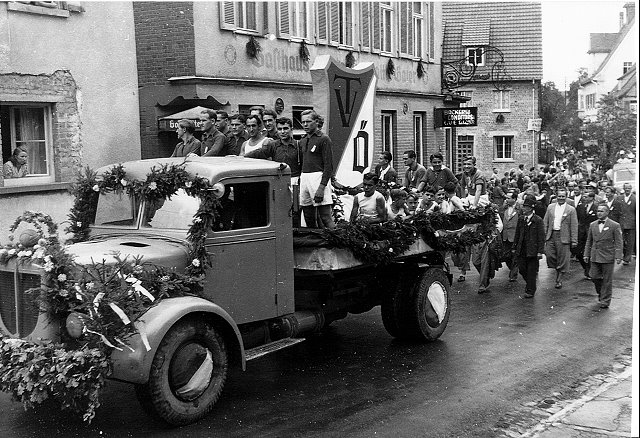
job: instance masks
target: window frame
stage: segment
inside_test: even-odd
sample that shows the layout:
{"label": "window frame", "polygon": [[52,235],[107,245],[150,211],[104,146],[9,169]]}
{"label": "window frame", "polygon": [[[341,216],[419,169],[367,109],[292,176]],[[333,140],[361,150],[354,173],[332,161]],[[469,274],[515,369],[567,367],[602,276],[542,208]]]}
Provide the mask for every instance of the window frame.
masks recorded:
{"label": "window frame", "polygon": [[[3,178],[4,183],[4,187],[33,186],[53,183],[56,179],[55,174],[55,154],[53,128],[53,109],[54,103],[49,103],[25,101],[26,102],[2,102],[2,106],[7,108],[9,113],[9,128],[10,148],[9,157],[17,145],[16,142],[16,131],[14,110],[21,107],[43,109],[43,116],[45,152],[45,159],[47,174],[38,174],[30,175],[20,178]],[[3,158],[3,167],[6,162]]]}
{"label": "window frame", "polygon": [[[242,34],[253,35],[263,35],[265,22],[263,18],[264,2],[254,1],[221,1],[219,4],[220,26],[220,30],[227,30]],[[255,29],[252,29],[245,26],[240,26],[237,19],[239,8],[243,14],[246,23],[246,18],[247,5],[250,3],[254,4],[255,8],[255,16],[253,17],[255,21]],[[228,7],[233,8],[233,12],[232,17],[228,17]]]}
{"label": "window frame", "polygon": [[[397,156],[395,136],[395,111],[386,111],[382,110],[381,113],[381,140],[382,151],[388,151],[392,153],[395,160]],[[387,145],[387,138],[390,141]],[[388,125],[386,122],[388,119]],[[390,130],[390,132],[386,131]]]}
{"label": "window frame", "polygon": [[[475,46],[471,47],[465,47],[465,65],[470,66],[476,65],[474,66],[479,67],[485,66],[486,58],[486,53],[483,46]],[[472,56],[477,62],[478,58],[478,52],[481,52],[479,57],[480,61],[475,63],[469,62]]]}
{"label": "window frame", "polygon": [[[314,4],[304,1],[282,1],[278,2],[277,13],[277,30],[279,38],[286,39],[296,42],[304,41],[311,44],[313,39],[313,34],[312,30],[314,23],[313,24],[312,8],[316,9]],[[305,22],[304,28],[300,35],[300,17],[304,16]],[[287,27],[283,30],[283,14],[287,13]],[[304,12],[301,11],[301,6],[304,6]]]}
{"label": "window frame", "polygon": [[[379,35],[380,39],[379,46],[380,47],[379,51],[381,55],[393,56],[395,46],[394,42],[394,38],[397,32],[394,25],[395,24],[394,15],[395,10],[393,2],[379,2],[380,12],[380,21],[379,19],[380,26]],[[388,29],[388,35],[386,34]]]}
{"label": "window frame", "polygon": [[629,61],[623,61],[623,75],[633,68],[633,62]]}
{"label": "window frame", "polygon": [[423,163],[424,161],[425,132],[426,118],[426,112],[413,112],[413,136],[414,150],[416,153],[418,162]]}
{"label": "window frame", "polygon": [[[511,135],[494,135],[493,138],[493,146],[494,162],[514,162],[514,150],[513,148],[515,136]],[[507,140],[509,140],[509,151],[508,149],[509,154],[507,154]],[[501,152],[503,156],[501,158],[499,152]],[[502,140],[502,144],[500,144],[500,140]]]}
{"label": "window frame", "polygon": [[[504,113],[511,112],[510,105],[510,94],[511,90],[493,90],[493,106],[494,104],[493,113]],[[505,96],[507,101],[505,105],[505,103]],[[498,103],[498,105],[495,104]]]}

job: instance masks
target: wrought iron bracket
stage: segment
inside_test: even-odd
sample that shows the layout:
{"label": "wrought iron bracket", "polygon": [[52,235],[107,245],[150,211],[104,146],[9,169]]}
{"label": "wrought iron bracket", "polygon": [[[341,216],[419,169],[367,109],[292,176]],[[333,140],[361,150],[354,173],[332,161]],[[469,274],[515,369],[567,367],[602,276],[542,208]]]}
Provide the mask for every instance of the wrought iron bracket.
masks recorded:
{"label": "wrought iron bracket", "polygon": [[[483,50],[483,54],[485,61],[485,65],[480,67],[474,62],[469,65],[467,56],[459,60],[448,62],[441,61],[441,72],[442,90],[446,92],[451,92],[472,82],[482,80],[490,80],[493,84],[496,90],[503,90],[507,88],[507,82],[514,79],[506,72],[503,52],[494,46],[486,45],[477,47]],[[483,71],[488,70],[488,73],[478,73],[479,67]],[[488,63],[490,59],[496,59],[492,64]]]}

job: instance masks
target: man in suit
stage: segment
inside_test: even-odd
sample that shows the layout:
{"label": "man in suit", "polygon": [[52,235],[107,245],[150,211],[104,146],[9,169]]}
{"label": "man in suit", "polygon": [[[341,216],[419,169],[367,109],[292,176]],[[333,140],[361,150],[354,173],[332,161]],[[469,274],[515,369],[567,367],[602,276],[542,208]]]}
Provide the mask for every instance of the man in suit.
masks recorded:
{"label": "man in suit", "polygon": [[609,213],[608,217],[615,222],[620,223],[620,219],[622,214],[622,203],[618,200],[616,196],[616,192],[615,188],[611,186],[607,186],[604,190],[605,196],[603,203],[609,207]]}
{"label": "man in suit", "polygon": [[623,186],[623,194],[619,195],[618,198],[621,208],[620,224],[623,235],[623,265],[629,265],[632,255],[635,255],[636,229],[636,195],[632,193],[632,185],[626,182]]}
{"label": "man in suit", "polygon": [[587,193],[581,197],[582,199],[576,210],[578,221],[578,244],[574,251],[574,253],[580,262],[583,269],[585,278],[591,279],[589,275],[590,263],[584,260],[584,251],[588,234],[589,227],[592,222],[597,219],[596,211],[597,207],[592,193]]}
{"label": "man in suit", "polygon": [[591,223],[589,229],[585,250],[585,261],[591,262],[590,275],[595,286],[601,308],[608,308],[610,304],[612,295],[612,281],[614,266],[614,258],[617,264],[621,264],[623,249],[621,226],[616,222],[608,218],[609,208],[604,202],[597,207],[597,214],[598,220]]}
{"label": "man in suit", "polygon": [[539,261],[544,250],[544,228],[542,219],[534,213],[535,198],[531,196],[527,196],[524,201],[522,207],[522,211],[519,216],[515,232],[513,252],[516,258],[519,271],[526,282],[524,298],[533,298],[536,292],[536,280],[539,267]]}
{"label": "man in suit", "polygon": [[[519,212],[516,206],[516,195],[514,191],[508,191],[506,195],[502,212],[501,213],[503,225],[502,237],[503,243],[503,249],[506,254],[511,254],[513,249],[515,248],[515,235],[519,217]],[[506,261],[507,266],[509,269],[509,281],[514,283],[517,279],[518,271],[518,266],[515,255]]]}
{"label": "man in suit", "polygon": [[397,183],[397,171],[391,166],[392,156],[391,152],[387,151],[383,151],[378,157],[378,164],[374,167],[374,172],[380,179],[390,183],[390,182]]}
{"label": "man in suit", "polygon": [[567,193],[566,189],[561,188],[556,191],[556,202],[549,205],[543,219],[545,231],[547,266],[556,270],[555,289],[562,289],[562,277],[569,269],[571,248],[576,247],[578,242],[578,222],[575,208],[566,203]]}

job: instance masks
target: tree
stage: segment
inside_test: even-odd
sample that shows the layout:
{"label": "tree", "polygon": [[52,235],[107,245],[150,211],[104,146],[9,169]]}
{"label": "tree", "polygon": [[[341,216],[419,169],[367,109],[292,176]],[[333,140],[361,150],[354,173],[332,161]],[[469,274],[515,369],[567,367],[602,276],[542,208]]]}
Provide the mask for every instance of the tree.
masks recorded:
{"label": "tree", "polygon": [[621,151],[629,152],[636,146],[636,131],[637,115],[626,109],[618,105],[614,96],[606,95],[598,102],[598,112],[595,122],[585,123],[584,128],[585,133],[588,138],[598,141],[600,161],[605,169],[611,167],[617,160]]}

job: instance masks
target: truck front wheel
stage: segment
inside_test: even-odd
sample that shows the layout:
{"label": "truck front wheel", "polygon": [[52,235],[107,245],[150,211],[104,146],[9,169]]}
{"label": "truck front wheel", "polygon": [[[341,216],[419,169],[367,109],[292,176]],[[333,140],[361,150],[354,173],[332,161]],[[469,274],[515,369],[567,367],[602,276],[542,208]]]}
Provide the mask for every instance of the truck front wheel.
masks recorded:
{"label": "truck front wheel", "polygon": [[180,426],[198,421],[210,412],[221,394],[227,376],[228,366],[228,358],[226,346],[222,336],[212,327],[202,320],[185,320],[172,327],[160,344],[152,363],[148,383],[136,386],[136,393],[144,408],[171,425]]}
{"label": "truck front wheel", "polygon": [[413,294],[413,303],[410,317],[413,327],[414,335],[420,339],[430,341],[437,339],[444,331],[448,323],[450,312],[450,285],[445,272],[437,268],[430,268],[423,275]]}

